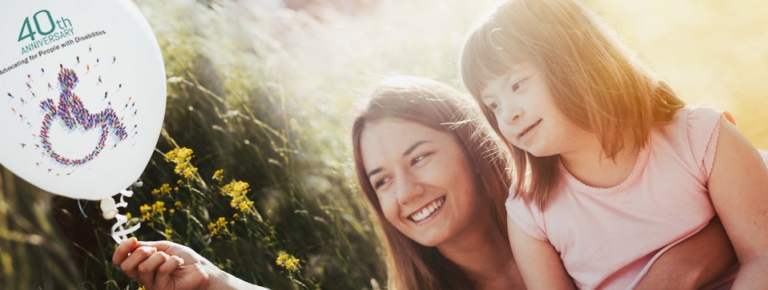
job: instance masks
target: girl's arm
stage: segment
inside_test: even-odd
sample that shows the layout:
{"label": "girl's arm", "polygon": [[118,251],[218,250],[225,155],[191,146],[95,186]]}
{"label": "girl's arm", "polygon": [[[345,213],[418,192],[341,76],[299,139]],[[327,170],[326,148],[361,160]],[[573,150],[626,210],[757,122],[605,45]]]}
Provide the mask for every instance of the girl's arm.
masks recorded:
{"label": "girl's arm", "polygon": [[508,218],[508,230],[511,246],[515,260],[525,283],[527,289],[576,289],[572,281],[564,268],[558,254],[551,244],[536,239],[521,230],[511,218]]}
{"label": "girl's arm", "polygon": [[719,218],[715,216],[706,227],[694,235],[673,247],[659,257],[654,263],[647,274],[640,282],[635,289],[700,289],[708,283],[720,278],[736,264],[737,258],[734,250]]}
{"label": "girl's arm", "polygon": [[732,289],[756,289],[765,287],[768,283],[768,275],[764,275],[768,267],[768,168],[758,152],[740,132],[730,123],[721,119],[719,137],[717,141],[714,163],[708,185],[711,199],[737,254],[740,264],[740,269]]}

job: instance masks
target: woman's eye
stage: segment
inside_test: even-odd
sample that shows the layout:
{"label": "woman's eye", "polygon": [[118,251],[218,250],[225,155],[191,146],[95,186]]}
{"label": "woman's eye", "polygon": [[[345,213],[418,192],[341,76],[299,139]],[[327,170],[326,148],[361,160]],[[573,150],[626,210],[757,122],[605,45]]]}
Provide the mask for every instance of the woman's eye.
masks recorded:
{"label": "woman's eye", "polygon": [[412,165],[414,165],[419,162],[423,160],[428,156],[432,154],[433,153],[427,153],[418,156],[412,159],[411,164]]}
{"label": "woman's eye", "polygon": [[498,104],[494,102],[494,103],[487,104],[486,106],[493,111],[494,111],[498,108]]}
{"label": "woman's eye", "polygon": [[527,79],[522,79],[522,80],[515,82],[512,86],[512,92],[516,92]]}
{"label": "woman's eye", "polygon": [[375,191],[385,184],[390,179],[388,178],[384,178],[380,180],[375,182],[373,186],[374,188]]}

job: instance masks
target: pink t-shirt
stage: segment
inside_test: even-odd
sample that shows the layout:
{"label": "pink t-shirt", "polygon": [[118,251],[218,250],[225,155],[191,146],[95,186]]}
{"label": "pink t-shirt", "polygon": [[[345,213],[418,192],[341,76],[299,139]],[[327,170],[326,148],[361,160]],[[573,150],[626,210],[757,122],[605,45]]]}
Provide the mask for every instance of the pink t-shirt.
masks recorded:
{"label": "pink t-shirt", "polygon": [[708,180],[713,165],[721,112],[709,107],[687,106],[677,112],[672,123],[652,129],[648,143],[641,151],[635,167],[629,177],[621,184],[611,188],[596,188],[583,184],[560,165],[561,180],[555,188],[545,211],[541,212],[535,203],[527,203],[520,198],[512,198],[512,191],[506,203],[508,214],[522,230],[534,238],[551,243],[558,252],[566,270],[574,280],[577,287],[583,289],[629,289],[634,288],[656,259],[664,252],[676,244],[704,228],[715,214],[707,189]]}

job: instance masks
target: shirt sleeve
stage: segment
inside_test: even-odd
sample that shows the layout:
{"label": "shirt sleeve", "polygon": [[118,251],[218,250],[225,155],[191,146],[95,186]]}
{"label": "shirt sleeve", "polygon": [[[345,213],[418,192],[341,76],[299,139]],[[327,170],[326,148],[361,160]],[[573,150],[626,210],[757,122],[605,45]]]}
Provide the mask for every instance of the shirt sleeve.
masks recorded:
{"label": "shirt sleeve", "polygon": [[521,229],[530,236],[538,240],[549,242],[546,232],[543,225],[543,218],[541,212],[536,204],[532,202],[528,202],[521,196],[515,198],[515,184],[510,189],[510,193],[505,204],[507,210],[507,214],[515,223]]}
{"label": "shirt sleeve", "polygon": [[687,130],[689,142],[694,157],[700,169],[704,175],[708,180],[713,166],[720,126],[720,122],[723,112],[714,108],[706,106],[695,106],[693,107],[685,107],[688,111],[687,118]]}

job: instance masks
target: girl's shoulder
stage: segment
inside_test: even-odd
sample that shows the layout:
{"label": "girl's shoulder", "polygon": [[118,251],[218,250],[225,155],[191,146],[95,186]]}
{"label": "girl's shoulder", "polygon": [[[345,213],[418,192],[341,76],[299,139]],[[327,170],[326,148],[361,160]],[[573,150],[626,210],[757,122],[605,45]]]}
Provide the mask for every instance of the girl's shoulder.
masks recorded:
{"label": "girl's shoulder", "polygon": [[708,105],[687,105],[677,111],[670,122],[661,126],[662,131],[671,131],[674,136],[687,137],[693,141],[698,136],[709,136],[719,123],[720,118],[723,114],[723,111]]}
{"label": "girl's shoulder", "polygon": [[681,117],[692,118],[696,121],[701,121],[705,119],[709,119],[713,118],[717,119],[723,112],[723,111],[712,106],[704,104],[688,104],[683,107],[676,112],[675,118]]}
{"label": "girl's shoulder", "polygon": [[696,166],[706,174],[711,168],[711,164],[713,160],[719,131],[720,120],[723,115],[730,116],[719,109],[706,105],[687,105],[677,111],[672,121],[668,124],[662,126],[653,132],[651,136],[651,145],[656,147],[656,152],[664,152],[666,148],[670,154],[672,153]]}

